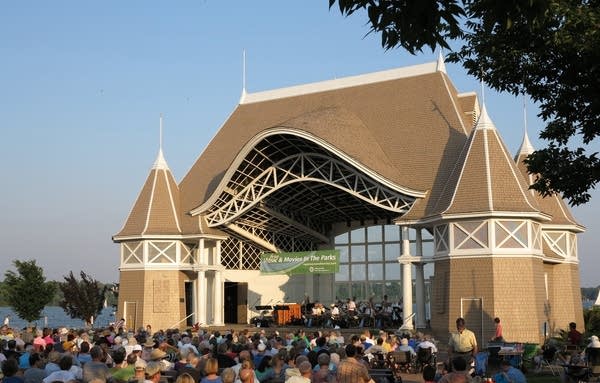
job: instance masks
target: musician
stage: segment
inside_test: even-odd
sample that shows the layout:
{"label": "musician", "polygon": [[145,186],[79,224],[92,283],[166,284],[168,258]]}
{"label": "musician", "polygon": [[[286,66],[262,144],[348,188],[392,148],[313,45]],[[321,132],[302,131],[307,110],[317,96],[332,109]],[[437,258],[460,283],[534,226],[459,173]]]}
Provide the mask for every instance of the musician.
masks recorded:
{"label": "musician", "polygon": [[318,324],[322,323],[321,322],[322,316],[325,312],[325,309],[322,303],[320,303],[317,299],[317,302],[316,300],[312,309],[312,314],[308,321],[307,327],[312,327],[313,322],[315,322]]}
{"label": "musician", "polygon": [[340,316],[340,311],[339,306],[332,302],[331,306],[330,317],[327,324],[328,327],[335,327],[339,328]]}
{"label": "musician", "polygon": [[356,315],[357,311],[356,298],[354,295],[351,300],[349,297],[347,300],[347,310],[349,315]]}

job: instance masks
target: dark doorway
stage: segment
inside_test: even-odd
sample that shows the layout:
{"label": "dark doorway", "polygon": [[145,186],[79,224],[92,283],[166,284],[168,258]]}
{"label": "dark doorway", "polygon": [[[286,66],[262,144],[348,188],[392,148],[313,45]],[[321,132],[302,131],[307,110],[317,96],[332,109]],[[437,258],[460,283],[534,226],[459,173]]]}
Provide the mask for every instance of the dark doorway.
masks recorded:
{"label": "dark doorway", "polygon": [[248,285],[247,283],[229,282],[225,282],[225,316],[224,314],[225,323],[242,324],[247,324],[247,297]]}
{"label": "dark doorway", "polygon": [[185,289],[185,306],[186,326],[193,326],[195,318],[193,314],[194,302],[194,295],[193,282],[189,281],[184,283]]}

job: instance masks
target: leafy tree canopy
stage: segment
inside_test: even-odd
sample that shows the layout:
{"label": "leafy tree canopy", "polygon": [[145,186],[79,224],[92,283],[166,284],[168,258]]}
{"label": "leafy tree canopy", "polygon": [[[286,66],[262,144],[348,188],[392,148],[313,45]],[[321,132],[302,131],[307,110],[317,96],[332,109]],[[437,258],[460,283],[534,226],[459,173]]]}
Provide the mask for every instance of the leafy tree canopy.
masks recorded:
{"label": "leafy tree canopy", "polygon": [[46,282],[42,268],[37,265],[35,260],[25,261],[14,260],[13,263],[17,271],[16,273],[11,270],[6,271],[4,280],[5,296],[10,307],[23,319],[29,322],[32,322],[39,319],[44,308],[52,299],[56,290],[54,285],[50,282]]}
{"label": "leafy tree canopy", "polygon": [[349,16],[359,10],[365,10],[368,16],[371,32],[381,33],[381,44],[386,49],[401,47],[414,54],[428,48],[435,50],[437,46],[449,49],[453,41],[459,44],[460,48],[449,54],[448,60],[461,63],[469,73],[499,91],[506,91],[516,95],[522,93],[529,95],[540,107],[540,116],[547,124],[539,136],[548,141],[547,147],[537,150],[526,161],[530,172],[537,175],[533,188],[543,194],[561,193],[573,205],[585,203],[590,199],[589,191],[600,181],[600,159],[590,146],[600,133],[600,30],[600,0],[404,0],[329,0],[330,9],[337,3],[342,14]]}
{"label": "leafy tree canopy", "polygon": [[107,287],[103,286],[89,275],[82,271],[80,273],[81,280],[78,280],[71,271],[69,275],[64,277],[64,282],[59,282],[59,287],[63,294],[63,299],[58,303],[71,318],[78,318],[84,320],[88,325],[92,323],[92,318],[97,317],[103,307]]}

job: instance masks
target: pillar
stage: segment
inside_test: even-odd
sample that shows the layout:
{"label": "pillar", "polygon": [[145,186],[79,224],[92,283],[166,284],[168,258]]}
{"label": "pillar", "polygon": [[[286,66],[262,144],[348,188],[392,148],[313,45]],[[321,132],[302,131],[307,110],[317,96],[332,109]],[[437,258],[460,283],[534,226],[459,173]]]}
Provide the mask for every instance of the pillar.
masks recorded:
{"label": "pillar", "polygon": [[[417,311],[416,316],[416,328],[426,328],[425,297],[424,262],[415,263],[416,274],[415,279],[415,286],[416,308]],[[422,228],[416,228],[416,252],[415,256],[422,258],[423,257]]]}
{"label": "pillar", "polygon": [[224,286],[222,280],[222,272],[216,269],[213,280],[214,285],[213,289],[214,293],[214,302],[213,309],[214,311],[213,316],[214,320],[212,324],[216,326],[220,326],[224,325],[223,319],[224,307],[223,296]]}
{"label": "pillar", "polygon": [[206,272],[203,270],[197,272],[197,282],[196,280],[197,291],[196,295],[197,299],[196,310],[196,321],[201,325],[206,325],[207,319],[206,320],[207,298],[207,287]]}
{"label": "pillar", "polygon": [[403,327],[407,329],[413,329],[412,320],[413,309],[412,308],[413,303],[412,300],[412,277],[410,248],[409,231],[409,226],[402,226],[402,254],[400,258],[400,262],[402,266],[402,281],[403,303]]}

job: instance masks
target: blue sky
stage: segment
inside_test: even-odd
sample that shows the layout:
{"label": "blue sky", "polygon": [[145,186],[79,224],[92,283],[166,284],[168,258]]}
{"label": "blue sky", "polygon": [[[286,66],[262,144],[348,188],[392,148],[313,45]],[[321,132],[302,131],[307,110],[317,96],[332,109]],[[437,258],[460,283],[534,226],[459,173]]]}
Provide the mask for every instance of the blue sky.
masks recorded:
{"label": "blue sky", "polygon": [[[83,270],[106,282],[118,280],[118,248],[110,237],[120,229],[157,155],[159,113],[164,113],[164,153],[176,179],[180,181],[240,99],[241,87],[242,50],[247,50],[247,90],[252,92],[364,73],[435,60],[436,55],[428,51],[416,57],[399,50],[382,51],[377,35],[366,36],[365,16],[343,18],[336,9],[329,11],[327,0],[311,0],[300,2],[262,1],[105,1],[101,2],[8,0],[0,3],[0,160],[5,169],[0,194],[0,258],[5,265],[15,259],[34,259],[43,266],[49,279],[58,279],[72,271]],[[579,236],[582,286],[600,285],[600,263],[594,251],[600,247],[599,192],[595,192],[591,204],[573,210],[588,232]],[[511,151],[516,152],[521,142],[523,129],[522,100],[485,90],[488,111]],[[477,80],[467,77],[460,66],[447,65],[448,72],[459,91],[481,91]],[[543,125],[532,106],[528,110],[529,133],[535,147],[543,146],[536,136]]]}

